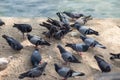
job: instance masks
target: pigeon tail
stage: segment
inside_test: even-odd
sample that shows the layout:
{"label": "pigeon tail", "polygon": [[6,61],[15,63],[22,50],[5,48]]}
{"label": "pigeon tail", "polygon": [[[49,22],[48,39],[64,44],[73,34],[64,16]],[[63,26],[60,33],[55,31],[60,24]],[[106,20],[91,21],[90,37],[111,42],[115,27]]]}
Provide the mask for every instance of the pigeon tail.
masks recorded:
{"label": "pigeon tail", "polygon": [[106,47],[101,44],[97,44],[96,46],[95,44],[95,47],[99,47],[103,49],[106,49]]}
{"label": "pigeon tail", "polygon": [[21,75],[17,78],[22,79],[26,77],[26,73],[22,73],[24,74],[19,74]]}

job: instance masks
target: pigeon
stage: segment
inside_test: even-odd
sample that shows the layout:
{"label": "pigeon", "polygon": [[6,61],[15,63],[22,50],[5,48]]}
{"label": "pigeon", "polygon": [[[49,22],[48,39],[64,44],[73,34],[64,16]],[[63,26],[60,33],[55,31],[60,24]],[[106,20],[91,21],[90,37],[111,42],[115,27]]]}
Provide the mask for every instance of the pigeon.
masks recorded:
{"label": "pigeon", "polygon": [[32,54],[31,57],[31,62],[33,66],[33,67],[37,67],[39,64],[40,63],[41,63],[42,58],[40,53],[38,49],[35,49]]}
{"label": "pigeon", "polygon": [[77,19],[84,16],[83,14],[80,14],[69,12],[64,11],[63,13],[66,14],[66,15],[74,20],[75,19]]}
{"label": "pigeon", "polygon": [[116,59],[120,59],[120,53],[116,54],[110,53],[111,57],[110,58],[111,60]]}
{"label": "pigeon", "polygon": [[82,44],[74,44],[68,43],[64,46],[69,47],[78,52],[79,52],[80,55],[82,55],[81,51],[82,52],[86,52],[89,48],[89,46],[85,44],[81,43]]}
{"label": "pigeon", "polygon": [[98,65],[102,72],[110,72],[111,71],[111,67],[106,61],[99,57],[95,55],[94,57],[96,60]]}
{"label": "pigeon", "polygon": [[39,25],[44,27],[48,29],[49,30],[51,30],[51,28],[56,28],[56,26],[50,24],[45,22],[41,23],[43,24],[39,24]]}
{"label": "pigeon", "polygon": [[82,25],[85,25],[89,20],[93,20],[92,19],[91,15],[87,16],[85,16],[81,17],[74,22],[78,22]]}
{"label": "pigeon", "polygon": [[53,33],[58,31],[57,27],[54,25],[49,24],[49,23],[44,22],[41,24],[39,25],[42,26],[48,29],[51,33],[52,35]]}
{"label": "pigeon", "polygon": [[66,67],[62,67],[55,63],[54,66],[55,66],[55,70],[60,76],[64,78],[64,79],[61,80],[66,80],[71,77],[80,76],[84,76],[86,74],[82,72],[77,72],[71,69]]}
{"label": "pigeon", "polygon": [[7,42],[11,48],[17,51],[21,51],[19,50],[23,49],[23,47],[20,42],[19,42],[13,38],[6,35],[2,35],[2,36]]}
{"label": "pigeon", "polygon": [[92,35],[93,34],[98,36],[100,34],[98,32],[92,29],[85,26],[80,26],[82,25],[78,22],[77,21],[74,25],[74,29],[75,27],[81,34],[85,36],[88,35]]}
{"label": "pigeon", "polygon": [[56,26],[61,27],[65,24],[64,23],[53,19],[52,18],[48,18],[47,22],[48,22]]}
{"label": "pigeon", "polygon": [[46,41],[38,36],[34,36],[29,34],[27,34],[27,37],[30,42],[36,46],[37,49],[37,46],[42,45],[50,46],[51,44]]}
{"label": "pigeon", "polygon": [[65,24],[69,24],[69,20],[62,14],[64,13],[58,12],[56,14],[59,18],[59,20]]}
{"label": "pigeon", "polygon": [[67,65],[67,62],[76,63],[82,63],[73,55],[71,55],[73,54],[69,52],[64,49],[61,45],[57,45],[57,47],[59,50],[61,54],[61,56],[66,63]]}
{"label": "pigeon", "polygon": [[92,38],[88,37],[82,35],[81,37],[80,35],[80,37],[84,43],[90,47],[93,47],[91,48],[95,47],[99,47],[103,49],[106,49],[106,47],[99,43],[99,42]]}
{"label": "pigeon", "polygon": [[5,25],[5,21],[4,23],[0,18],[0,26],[1,26]]}
{"label": "pigeon", "polygon": [[13,27],[17,28],[18,30],[22,32],[23,36],[24,39],[24,33],[28,33],[32,31],[32,29],[31,25],[27,24],[16,24],[14,23]]}
{"label": "pigeon", "polygon": [[31,69],[28,71],[21,74],[20,75],[18,78],[20,79],[24,79],[26,77],[33,78],[38,77],[42,75],[43,75],[43,73],[45,70],[47,63],[48,62],[45,62],[41,64],[36,67]]}

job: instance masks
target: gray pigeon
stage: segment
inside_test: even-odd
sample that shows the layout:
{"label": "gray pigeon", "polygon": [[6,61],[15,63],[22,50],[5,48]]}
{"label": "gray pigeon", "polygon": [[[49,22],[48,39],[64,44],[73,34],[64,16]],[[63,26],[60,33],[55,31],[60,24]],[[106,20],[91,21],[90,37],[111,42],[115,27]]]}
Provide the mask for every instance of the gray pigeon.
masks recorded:
{"label": "gray pigeon", "polygon": [[41,63],[42,58],[40,53],[38,49],[35,49],[32,54],[31,57],[31,62],[33,66],[33,67],[37,67],[39,64],[40,63]]}
{"label": "gray pigeon", "polygon": [[5,25],[5,24],[0,18],[0,26]]}
{"label": "gray pigeon", "polygon": [[110,53],[111,57],[110,58],[111,60],[116,59],[120,59],[120,53],[116,54]]}
{"label": "gray pigeon", "polygon": [[2,35],[2,36],[7,42],[11,48],[17,51],[21,51],[19,50],[23,49],[23,47],[20,42],[19,42],[13,38],[6,35]]}
{"label": "gray pigeon", "polygon": [[55,70],[60,76],[64,78],[64,79],[61,80],[67,80],[67,78],[78,76],[84,76],[86,74],[82,72],[77,72],[71,69],[66,67],[62,67],[55,63],[54,66],[55,66]]}
{"label": "gray pigeon", "polygon": [[81,34],[85,36],[88,35],[92,35],[93,34],[98,36],[100,34],[98,32],[92,29],[85,26],[80,26],[82,25],[78,22],[74,23],[74,25],[71,25],[78,30]]}
{"label": "gray pigeon", "polygon": [[31,25],[27,24],[15,24],[12,26],[18,29],[18,30],[22,32],[23,36],[24,39],[24,33],[28,33],[32,31],[32,29]]}
{"label": "gray pigeon", "polygon": [[39,45],[45,45],[49,46],[52,45],[43,39],[37,36],[32,36],[34,35],[27,34],[27,37],[30,42],[35,45],[36,45],[36,47]]}
{"label": "gray pigeon", "polygon": [[77,23],[78,21],[81,25],[85,25],[89,20],[92,20],[92,16],[90,15],[86,16],[83,16],[76,20]]}
{"label": "gray pigeon", "polygon": [[66,14],[66,15],[74,20],[75,19],[77,19],[84,16],[83,14],[80,14],[69,12],[64,11],[63,13]]}
{"label": "gray pigeon", "polygon": [[97,41],[95,39],[84,36],[80,36],[80,37],[85,44],[91,47],[99,47],[103,49],[106,49],[106,47],[101,44]]}
{"label": "gray pigeon", "polygon": [[30,70],[21,74],[19,74],[21,75],[17,78],[22,79],[26,77],[33,78],[38,77],[42,75],[43,75],[43,73],[45,70],[47,63],[48,62],[44,62],[44,63],[34,68],[33,68]]}
{"label": "gray pigeon", "polygon": [[81,52],[86,52],[89,48],[89,46],[85,44],[81,43],[82,44],[74,44],[68,43],[64,46],[69,47],[78,52],[79,52],[80,55],[82,55]]}
{"label": "gray pigeon", "polygon": [[95,55],[94,57],[96,60],[98,65],[102,72],[110,72],[111,71],[111,67],[110,66],[106,61],[99,57]]}
{"label": "gray pigeon", "polygon": [[69,20],[62,14],[64,13],[58,12],[56,14],[59,18],[59,20],[65,24],[69,24]]}
{"label": "gray pigeon", "polygon": [[59,50],[63,59],[67,64],[67,62],[78,63],[82,63],[73,55],[71,55],[73,54],[69,52],[64,49],[61,45],[57,45],[57,47]]}

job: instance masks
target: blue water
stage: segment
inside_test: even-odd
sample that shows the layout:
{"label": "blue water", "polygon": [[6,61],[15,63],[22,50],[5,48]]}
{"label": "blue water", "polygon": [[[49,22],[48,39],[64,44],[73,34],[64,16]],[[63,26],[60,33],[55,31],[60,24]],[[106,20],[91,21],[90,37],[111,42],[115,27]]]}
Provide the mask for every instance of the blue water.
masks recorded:
{"label": "blue water", "polygon": [[120,18],[120,0],[0,0],[0,16],[4,16],[17,17],[56,17],[55,14],[56,12],[61,11],[69,11],[83,13],[87,15],[90,14],[94,17],[99,18]]}

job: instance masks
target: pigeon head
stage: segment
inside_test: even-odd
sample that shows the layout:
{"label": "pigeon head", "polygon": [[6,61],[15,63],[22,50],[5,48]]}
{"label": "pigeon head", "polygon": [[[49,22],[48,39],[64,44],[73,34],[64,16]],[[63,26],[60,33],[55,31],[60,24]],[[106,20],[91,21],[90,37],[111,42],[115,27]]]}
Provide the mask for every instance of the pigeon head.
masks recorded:
{"label": "pigeon head", "polygon": [[4,35],[1,36],[6,39],[8,36],[4,34]]}
{"label": "pigeon head", "polygon": [[83,14],[79,14],[79,17],[83,17],[84,15]]}
{"label": "pigeon head", "polygon": [[73,25],[74,28],[79,29],[81,26],[82,25],[78,22],[75,22]]}
{"label": "pigeon head", "polygon": [[60,12],[57,12],[56,15],[60,16]]}
{"label": "pigeon head", "polygon": [[32,31],[32,27],[29,27],[27,30],[27,32],[31,32]]}
{"label": "pigeon head", "polygon": [[59,50],[61,54],[67,51],[60,45],[57,45],[57,47]]}
{"label": "pigeon head", "polygon": [[0,18],[0,26],[5,25],[5,24]]}
{"label": "pigeon head", "polygon": [[83,41],[87,38],[85,36],[81,35],[80,34],[80,37]]}
{"label": "pigeon head", "polygon": [[5,25],[5,23],[3,22],[0,23],[1,25]]}
{"label": "pigeon head", "polygon": [[33,36],[29,34],[27,34],[27,38],[30,40]]}
{"label": "pigeon head", "polygon": [[56,72],[60,69],[62,68],[56,63],[54,65]]}
{"label": "pigeon head", "polygon": [[13,27],[17,27],[18,25],[19,24],[14,23]]}
{"label": "pigeon head", "polygon": [[102,60],[102,59],[96,55],[94,57],[98,63],[99,62]]}

